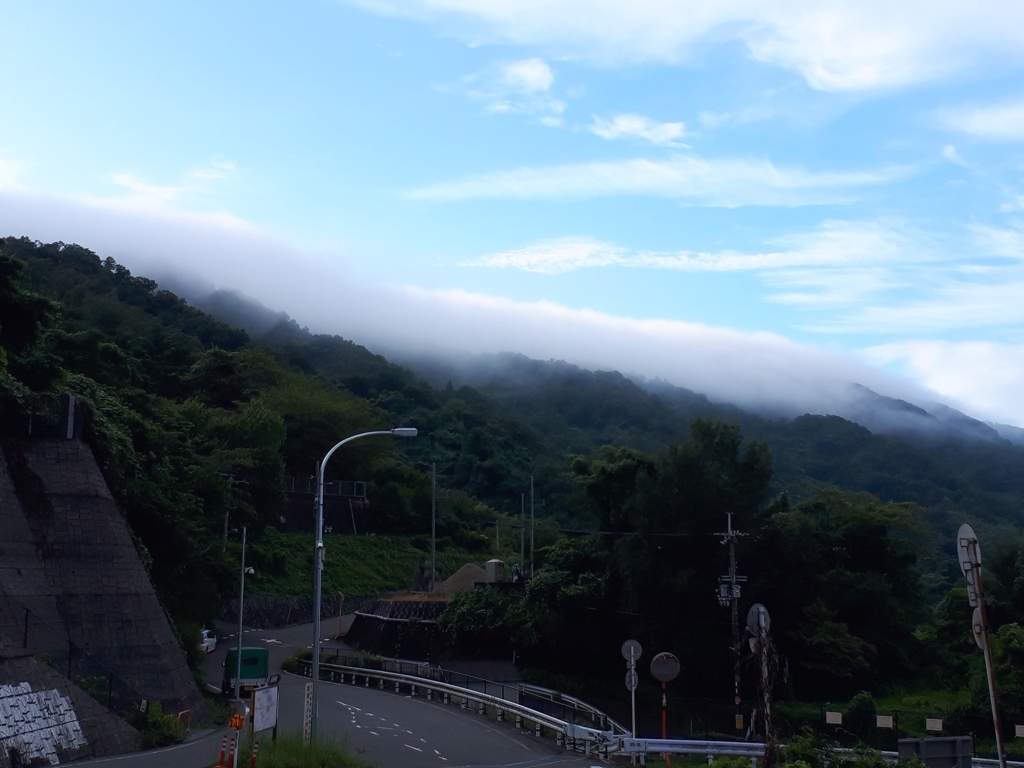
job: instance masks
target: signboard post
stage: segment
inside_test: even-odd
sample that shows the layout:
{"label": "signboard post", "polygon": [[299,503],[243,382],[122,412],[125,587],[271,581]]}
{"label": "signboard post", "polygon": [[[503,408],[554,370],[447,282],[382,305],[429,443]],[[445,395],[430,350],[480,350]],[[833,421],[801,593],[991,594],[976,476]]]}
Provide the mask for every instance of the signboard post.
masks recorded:
{"label": "signboard post", "polygon": [[277,685],[254,689],[252,695],[252,714],[250,726],[250,735],[253,739],[256,733],[263,730],[273,729],[272,739],[276,740],[277,733],[279,693]]}
{"label": "signboard post", "polygon": [[[667,695],[666,684],[678,676],[680,669],[680,664],[676,656],[667,652],[658,653],[653,659],[650,666],[652,675],[661,682],[662,694],[662,703],[661,736],[664,741],[667,737]],[[665,755],[666,767],[670,766],[670,760],[667,751]]]}
{"label": "signboard post", "polygon": [[1006,758],[1003,745],[992,654],[986,614],[982,581],[980,548],[977,537],[970,525],[965,523],[959,527],[956,540],[957,554],[961,569],[968,583],[968,602],[974,609],[972,620],[973,632],[976,642],[983,651],[989,690],[998,759],[1000,768],[1006,768]]}
{"label": "signboard post", "polygon": [[638,682],[638,677],[636,673],[636,663],[642,655],[642,647],[636,640],[630,639],[624,642],[621,649],[622,654],[627,663],[627,672],[625,681],[627,689],[630,690],[631,696],[632,726],[631,736],[636,739],[636,719],[635,692]]}

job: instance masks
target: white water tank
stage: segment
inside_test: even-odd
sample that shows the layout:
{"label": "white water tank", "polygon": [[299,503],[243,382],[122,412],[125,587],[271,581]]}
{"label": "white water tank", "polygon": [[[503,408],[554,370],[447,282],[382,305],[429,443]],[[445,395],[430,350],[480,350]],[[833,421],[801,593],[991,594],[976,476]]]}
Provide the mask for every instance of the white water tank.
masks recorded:
{"label": "white water tank", "polygon": [[485,562],[486,583],[493,583],[502,582],[506,580],[505,562],[499,559],[492,559]]}

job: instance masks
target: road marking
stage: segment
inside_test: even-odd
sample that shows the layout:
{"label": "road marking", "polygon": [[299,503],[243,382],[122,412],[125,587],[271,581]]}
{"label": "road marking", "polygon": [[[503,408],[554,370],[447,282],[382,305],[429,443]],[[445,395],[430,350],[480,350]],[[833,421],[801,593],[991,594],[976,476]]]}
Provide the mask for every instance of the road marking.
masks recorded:
{"label": "road marking", "polygon": [[408,744],[403,745],[418,752],[422,752],[423,750],[419,748],[410,745]]}

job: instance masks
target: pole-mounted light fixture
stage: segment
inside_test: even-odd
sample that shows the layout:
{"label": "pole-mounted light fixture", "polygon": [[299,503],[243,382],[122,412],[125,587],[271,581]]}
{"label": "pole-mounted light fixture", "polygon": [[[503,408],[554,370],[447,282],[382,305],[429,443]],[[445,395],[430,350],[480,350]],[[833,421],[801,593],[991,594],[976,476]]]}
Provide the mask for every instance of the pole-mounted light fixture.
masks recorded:
{"label": "pole-mounted light fixture", "polygon": [[316,739],[318,707],[320,640],[321,627],[320,614],[324,544],[323,537],[325,470],[327,463],[334,453],[344,445],[355,440],[371,436],[415,437],[418,432],[416,428],[406,427],[399,427],[388,430],[371,431],[357,434],[341,440],[327,452],[319,466],[317,516],[314,561],[313,629],[312,678],[310,725],[311,741]]}

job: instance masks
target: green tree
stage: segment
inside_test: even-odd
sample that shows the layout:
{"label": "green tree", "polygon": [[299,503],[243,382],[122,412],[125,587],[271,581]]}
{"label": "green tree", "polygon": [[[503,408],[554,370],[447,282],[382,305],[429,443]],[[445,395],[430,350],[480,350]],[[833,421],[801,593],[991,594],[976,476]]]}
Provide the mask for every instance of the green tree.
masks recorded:
{"label": "green tree", "polygon": [[516,601],[504,592],[489,588],[478,588],[459,592],[454,596],[438,619],[438,623],[448,651],[452,656],[478,658],[506,658],[513,647],[514,635],[522,624],[515,618],[519,614]]}

